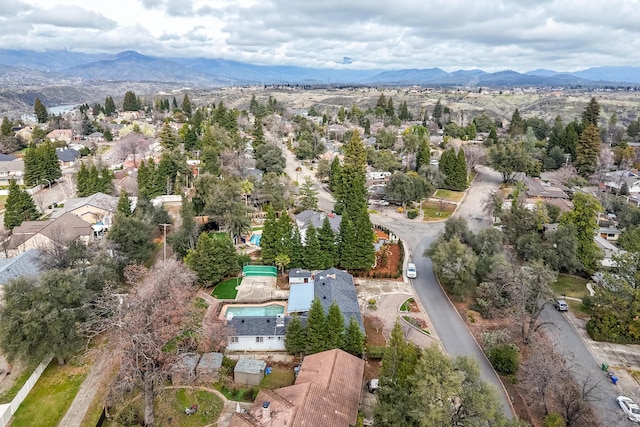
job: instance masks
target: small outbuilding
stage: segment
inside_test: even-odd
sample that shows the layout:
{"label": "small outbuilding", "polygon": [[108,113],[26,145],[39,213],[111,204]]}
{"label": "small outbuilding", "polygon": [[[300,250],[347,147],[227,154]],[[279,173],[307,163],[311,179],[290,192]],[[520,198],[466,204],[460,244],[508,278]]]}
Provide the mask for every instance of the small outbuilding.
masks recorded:
{"label": "small outbuilding", "polygon": [[264,376],[266,367],[266,362],[256,359],[252,359],[240,358],[237,363],[234,370],[234,382],[239,384],[255,386],[259,386],[261,381]]}
{"label": "small outbuilding", "polygon": [[218,352],[210,352],[202,355],[198,363],[196,371],[197,376],[199,379],[203,379],[207,378],[212,380],[216,378],[219,370],[222,365],[223,359],[223,354]]}

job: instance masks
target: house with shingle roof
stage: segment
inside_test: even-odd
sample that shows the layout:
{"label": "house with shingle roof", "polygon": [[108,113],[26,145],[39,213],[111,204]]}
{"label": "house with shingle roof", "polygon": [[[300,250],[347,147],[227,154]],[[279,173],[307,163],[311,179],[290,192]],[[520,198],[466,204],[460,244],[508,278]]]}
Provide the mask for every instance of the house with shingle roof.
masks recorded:
{"label": "house with shingle roof", "polygon": [[93,225],[101,225],[105,228],[98,231],[104,231],[111,226],[113,218],[117,212],[118,198],[110,195],[98,192],[90,196],[79,198],[68,199],[65,203],[64,208],[58,209],[51,214],[51,218],[57,218],[68,213],[75,215]]}
{"label": "house with shingle roof", "polygon": [[273,390],[263,389],[259,392],[251,408],[246,413],[236,413],[231,417],[230,427],[258,426],[263,427],[278,427],[283,426],[292,427],[315,426],[348,427],[356,424],[361,397],[365,361],[338,349],[333,349],[305,357],[295,381],[294,385]]}
{"label": "house with shingle roof", "polygon": [[0,158],[0,186],[8,186],[11,180],[15,180],[18,185],[24,185],[24,161],[15,157],[3,154]]}
{"label": "house with shingle roof", "polygon": [[46,138],[52,142],[57,141],[62,141],[68,144],[72,141],[73,137],[73,131],[70,129],[57,129],[53,130],[46,135]]}
{"label": "house with shingle roof", "polygon": [[56,247],[56,245],[68,246],[66,245],[77,240],[88,241],[92,238],[93,232],[90,224],[79,217],[70,213],[66,213],[57,218],[44,221],[25,221],[19,226],[14,228],[10,239],[7,246],[8,253],[12,255],[17,255],[32,249],[37,249],[41,250]]}
{"label": "house with shingle roof", "polygon": [[0,258],[0,286],[5,284],[11,280],[23,277],[31,277],[39,275],[42,271],[42,267],[39,259],[42,255],[42,253],[35,249],[31,249],[15,256],[8,258]]}
{"label": "house with shingle roof", "polygon": [[329,222],[334,233],[339,233],[340,228],[341,216],[333,213],[328,213],[309,210],[305,210],[295,215],[295,221],[300,233],[302,242],[305,242],[306,230],[311,224],[316,230],[321,228],[325,218],[328,218]]}
{"label": "house with shingle roof", "polygon": [[328,314],[329,309],[333,302],[338,305],[344,317],[345,328],[347,328],[353,316],[360,326],[361,331],[365,333],[364,325],[359,305],[353,276],[345,271],[333,268],[319,272],[315,275],[314,286],[314,294],[320,301],[325,310],[325,314]]}

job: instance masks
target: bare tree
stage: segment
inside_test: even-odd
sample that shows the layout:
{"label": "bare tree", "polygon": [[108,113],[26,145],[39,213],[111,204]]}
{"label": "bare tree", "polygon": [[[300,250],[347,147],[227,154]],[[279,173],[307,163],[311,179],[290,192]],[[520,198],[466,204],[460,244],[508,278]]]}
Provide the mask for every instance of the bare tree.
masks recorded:
{"label": "bare tree", "polygon": [[137,165],[137,159],[146,155],[149,150],[149,140],[139,135],[131,134],[119,141],[116,146],[116,150],[117,161],[124,161],[131,155],[133,159],[134,165]]}
{"label": "bare tree", "polygon": [[144,422],[146,426],[155,426],[153,401],[159,389],[166,380],[181,348],[181,343],[176,343],[176,351],[166,351],[167,344],[178,337],[190,327],[186,321],[193,306],[190,302],[195,291],[193,284],[195,275],[177,260],[168,260],[147,272],[141,267],[129,269],[127,273],[128,279],[135,280],[144,275],[134,292],[125,296],[108,293],[94,303],[93,317],[87,332],[92,335],[106,331],[112,331],[110,351],[121,358],[120,370],[110,392],[110,400],[117,400],[138,387],[142,388],[144,412]]}
{"label": "bare tree", "polygon": [[463,150],[469,174],[475,170],[477,166],[486,164],[486,153],[484,148],[480,146],[476,145],[464,145]]}

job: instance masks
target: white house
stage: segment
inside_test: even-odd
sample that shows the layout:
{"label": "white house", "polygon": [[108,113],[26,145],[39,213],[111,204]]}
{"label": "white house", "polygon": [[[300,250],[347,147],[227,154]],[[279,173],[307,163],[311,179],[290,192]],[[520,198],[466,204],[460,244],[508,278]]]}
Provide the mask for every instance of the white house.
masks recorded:
{"label": "white house", "polygon": [[229,315],[226,321],[232,332],[228,338],[227,350],[232,351],[285,351],[285,340],[286,326],[290,321],[291,318],[280,314],[275,316],[235,316]]}

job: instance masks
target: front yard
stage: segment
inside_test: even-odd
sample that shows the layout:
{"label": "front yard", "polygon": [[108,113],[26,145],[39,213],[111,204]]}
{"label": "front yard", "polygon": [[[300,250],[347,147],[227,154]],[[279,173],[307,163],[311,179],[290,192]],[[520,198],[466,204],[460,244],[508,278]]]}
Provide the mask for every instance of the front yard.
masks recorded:
{"label": "front yard", "polygon": [[428,221],[441,220],[446,219],[451,216],[456,209],[457,205],[453,203],[441,201],[442,202],[431,201],[427,201],[423,203],[422,207],[424,215],[424,221]]}

